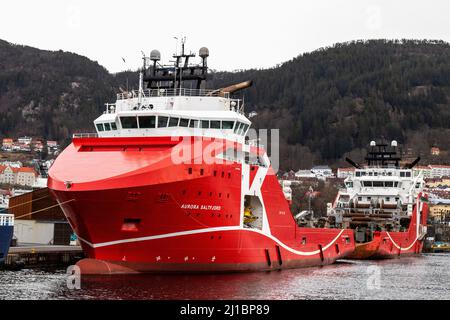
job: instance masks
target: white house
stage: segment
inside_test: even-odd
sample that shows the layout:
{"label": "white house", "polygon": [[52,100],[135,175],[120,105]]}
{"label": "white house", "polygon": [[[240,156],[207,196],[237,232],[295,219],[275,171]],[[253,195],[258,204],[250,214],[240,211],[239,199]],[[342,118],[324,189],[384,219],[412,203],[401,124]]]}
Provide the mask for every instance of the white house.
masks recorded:
{"label": "white house", "polygon": [[431,177],[434,178],[439,178],[443,177],[450,176],[450,166],[446,165],[430,165],[431,171]]}
{"label": "white house", "polygon": [[311,169],[311,172],[315,174],[315,176],[320,177],[329,177],[333,176],[333,173],[331,168],[325,165],[319,165],[321,166],[316,166]]}
{"label": "white house", "polygon": [[26,186],[30,186],[30,187],[34,185],[38,176],[37,172],[32,168],[26,167],[22,167],[18,168],[9,166],[0,166],[0,183],[9,184],[16,184]]}
{"label": "white house", "polygon": [[341,178],[344,179],[350,176],[353,176],[355,172],[355,168],[354,167],[350,167],[348,168],[338,168],[337,171],[337,178]]}
{"label": "white house", "polygon": [[295,173],[295,177],[298,178],[314,178],[317,176],[310,170],[299,170]]}
{"label": "white house", "polygon": [[0,166],[0,183],[9,184],[15,184],[16,178],[16,176],[15,171],[17,169],[10,166]]}
{"label": "white house", "polygon": [[11,196],[11,192],[8,190],[4,190],[0,189],[0,208],[5,209],[3,208],[8,208],[9,204],[9,199]]}
{"label": "white house", "polygon": [[430,166],[416,166],[412,168],[413,172],[413,176],[415,177],[419,175],[421,173],[424,178],[431,178],[432,176],[432,170]]}

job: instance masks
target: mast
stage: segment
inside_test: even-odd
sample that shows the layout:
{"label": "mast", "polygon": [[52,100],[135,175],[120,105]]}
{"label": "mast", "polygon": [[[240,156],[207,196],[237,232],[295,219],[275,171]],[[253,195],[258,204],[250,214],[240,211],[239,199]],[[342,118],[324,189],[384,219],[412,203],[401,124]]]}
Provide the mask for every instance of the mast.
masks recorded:
{"label": "mast", "polygon": [[143,62],[143,66],[140,70],[139,77],[139,82],[138,101],[138,107],[140,107],[142,103],[143,89],[143,83],[144,73],[146,69],[146,63],[147,57],[146,57],[144,52],[142,52],[143,58],[142,56]]}
{"label": "mast", "polygon": [[191,81],[196,83],[195,85],[196,89],[200,89],[203,82],[207,80],[208,67],[207,64],[207,58],[209,55],[209,51],[206,47],[202,47],[199,51],[199,55],[202,60],[200,64],[190,64],[190,58],[194,58],[197,56],[193,52],[187,53],[185,51],[185,44],[186,38],[181,39],[181,54],[176,53],[172,56],[175,60],[173,66],[168,66],[160,65],[157,63],[161,58],[159,51],[153,50],[150,56],[150,60],[154,62],[151,68],[146,69],[143,79],[149,89],[155,89],[159,88],[164,89],[175,89],[182,88],[185,81]]}

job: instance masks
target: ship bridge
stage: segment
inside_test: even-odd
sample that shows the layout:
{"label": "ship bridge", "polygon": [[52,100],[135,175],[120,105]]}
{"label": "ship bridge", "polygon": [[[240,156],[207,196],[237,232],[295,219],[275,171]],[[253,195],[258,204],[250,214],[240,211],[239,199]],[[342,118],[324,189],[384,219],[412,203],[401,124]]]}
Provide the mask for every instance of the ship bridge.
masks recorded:
{"label": "ship bridge", "polygon": [[[251,123],[244,115],[244,104],[242,99],[234,98],[233,94],[252,85],[251,80],[214,90],[205,88],[203,84],[207,78],[207,59],[210,51],[206,48],[200,48],[201,65],[190,64],[190,59],[196,56],[191,53],[185,53],[183,41],[181,54],[172,56],[176,59],[174,66],[166,66],[159,63],[161,56],[158,50],[152,50],[149,58],[144,56],[144,65],[140,73],[139,90],[123,91],[117,94],[116,103],[106,104],[104,113],[94,121],[97,133],[89,136],[108,137],[158,136],[201,136],[222,138],[242,142],[250,127]],[[78,134],[73,137],[84,137]]]}

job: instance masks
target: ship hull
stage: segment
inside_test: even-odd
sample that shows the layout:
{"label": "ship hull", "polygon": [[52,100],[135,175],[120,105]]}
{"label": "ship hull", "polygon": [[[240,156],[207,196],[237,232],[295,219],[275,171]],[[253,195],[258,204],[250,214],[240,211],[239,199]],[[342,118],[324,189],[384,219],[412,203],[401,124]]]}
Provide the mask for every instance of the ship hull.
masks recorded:
{"label": "ship hull", "polygon": [[420,199],[427,197],[425,195],[419,194],[416,201],[409,225],[408,230],[404,232],[399,232],[377,231],[373,233],[373,240],[365,243],[356,243],[354,252],[347,256],[347,259],[358,259],[362,260],[369,259],[392,259],[406,256],[410,256],[419,254],[422,252],[424,239],[426,232],[426,228],[428,213],[428,204]]}
{"label": "ship hull", "polygon": [[[92,257],[99,257],[95,259],[84,259],[78,263],[82,274],[110,274],[133,273],[181,273],[236,272],[265,271],[294,268],[318,266],[332,264],[338,259],[350,254],[353,250],[352,244],[346,244],[342,235],[338,234],[326,247],[327,236],[323,238],[324,247],[305,246],[305,248],[294,249],[272,237],[256,231],[237,228],[233,230],[223,230],[217,231],[197,230],[196,234],[170,236],[160,239],[142,240],[134,239],[129,242],[101,248],[93,248],[84,243],[85,250]],[[320,236],[323,230],[303,230],[303,235]],[[118,252],[124,253],[122,257],[118,256]]]}
{"label": "ship hull", "polygon": [[[282,233],[282,237],[256,229],[247,228],[240,225],[240,213],[236,205],[237,211],[211,211],[199,209],[183,209],[183,196],[190,197],[189,193],[183,194],[183,181],[175,184],[151,186],[130,189],[76,192],[51,191],[53,195],[61,204],[62,209],[73,228],[88,259],[81,260],[78,264],[83,274],[162,273],[173,272],[232,272],[263,271],[327,265],[352,253],[354,249],[353,230],[309,228],[300,228],[295,225],[290,226]],[[233,196],[220,203],[221,207],[234,208]],[[171,195],[160,202],[160,192]],[[138,221],[136,226],[127,222],[130,218]],[[191,189],[201,185],[191,181]],[[213,205],[203,200],[205,209]],[[126,201],[132,191],[134,199]],[[136,212],[141,214],[130,215],[129,212]],[[140,195],[136,200],[136,194]]]}
{"label": "ship hull", "polygon": [[0,226],[0,264],[3,264],[7,257],[12,237],[13,237],[13,226]]}
{"label": "ship hull", "polygon": [[[78,139],[63,152],[50,169],[48,186],[78,237],[88,259],[78,263],[83,274],[104,274],[146,272],[215,272],[248,271],[317,266],[328,264],[351,253],[354,248],[353,231],[337,229],[299,228],[293,218],[276,176],[271,168],[237,162],[209,163],[198,161],[175,164],[170,157],[176,144],[169,138],[135,138],[131,139]],[[244,212],[247,200],[261,223],[246,226]],[[198,150],[207,150],[210,141],[200,143]],[[139,149],[126,151],[130,144],[139,144]],[[215,153],[218,154],[227,148],[219,143]]]}
{"label": "ship hull", "polygon": [[[393,259],[406,256],[410,256],[422,253],[423,241],[416,240],[412,243],[409,243],[408,234],[407,232],[392,232],[390,233],[384,232],[369,242],[355,245],[355,250],[351,254],[347,256],[347,259],[361,260],[370,259]],[[397,243],[401,243],[408,244],[403,247]],[[391,237],[397,239],[394,243],[391,239]]]}

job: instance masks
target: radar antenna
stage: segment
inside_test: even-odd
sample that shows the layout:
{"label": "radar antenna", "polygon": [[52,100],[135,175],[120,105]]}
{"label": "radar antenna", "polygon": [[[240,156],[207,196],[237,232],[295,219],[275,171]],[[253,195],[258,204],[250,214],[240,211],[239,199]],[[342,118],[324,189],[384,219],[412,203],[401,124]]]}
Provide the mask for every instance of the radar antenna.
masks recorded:
{"label": "radar antenna", "polygon": [[157,63],[161,58],[159,51],[153,50],[150,55],[150,60],[153,60],[153,65],[146,70],[143,80],[149,89],[173,89],[182,88],[184,82],[189,81],[196,82],[195,87],[199,90],[203,82],[207,80],[207,71],[208,73],[207,58],[209,55],[209,50],[203,46],[198,53],[201,59],[201,64],[190,64],[191,58],[195,58],[196,56],[193,52],[185,53],[185,47],[186,37],[181,38],[181,54],[176,53],[172,56],[175,60],[173,66],[168,65],[164,66]]}

